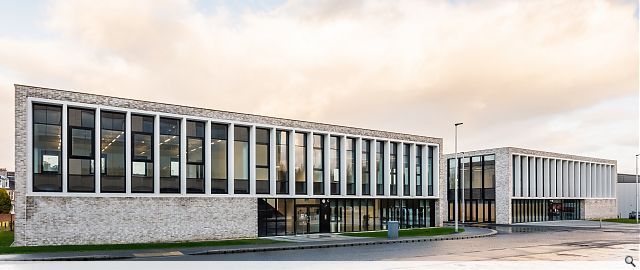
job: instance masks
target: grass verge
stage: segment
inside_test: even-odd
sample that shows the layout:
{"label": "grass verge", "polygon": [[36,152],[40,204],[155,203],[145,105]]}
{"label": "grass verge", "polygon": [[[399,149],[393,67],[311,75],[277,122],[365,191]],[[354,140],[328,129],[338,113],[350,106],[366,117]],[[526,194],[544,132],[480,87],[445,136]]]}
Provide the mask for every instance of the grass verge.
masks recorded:
{"label": "grass verge", "polygon": [[[618,219],[603,219],[602,221],[608,222],[623,223],[632,224],[636,224],[636,219],[620,218],[616,218]],[[598,221],[597,219],[596,221]]]}
{"label": "grass verge", "polygon": [[74,245],[52,246],[42,246],[12,247],[10,246],[13,241],[13,232],[9,231],[0,231],[0,254],[23,254],[49,252],[75,252],[98,251],[126,250],[149,249],[183,248],[225,246],[262,244],[283,243],[282,241],[263,239],[247,239],[225,240],[213,241],[191,242],[157,243],[116,244],[96,245]]}
{"label": "grass verge", "polygon": [[[399,230],[399,237],[408,237],[429,236],[444,235],[451,234],[455,233],[455,229],[447,227],[437,227],[435,228],[427,228],[407,229],[403,229]],[[387,238],[387,231],[376,231],[374,232],[363,232],[345,233],[341,234],[347,236],[366,237]],[[460,227],[459,232],[463,232],[465,230]]]}

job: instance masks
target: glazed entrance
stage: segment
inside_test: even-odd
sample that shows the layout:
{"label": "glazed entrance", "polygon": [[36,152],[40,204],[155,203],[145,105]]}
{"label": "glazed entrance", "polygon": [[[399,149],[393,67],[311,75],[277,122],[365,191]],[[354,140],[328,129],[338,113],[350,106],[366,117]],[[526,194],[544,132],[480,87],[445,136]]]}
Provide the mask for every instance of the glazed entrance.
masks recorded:
{"label": "glazed entrance", "polygon": [[414,199],[275,199],[260,198],[258,202],[258,230],[259,236],[287,235],[317,233],[344,232],[370,231],[386,229],[386,224],[388,220],[399,221],[401,228],[417,228],[435,226],[434,200]]}

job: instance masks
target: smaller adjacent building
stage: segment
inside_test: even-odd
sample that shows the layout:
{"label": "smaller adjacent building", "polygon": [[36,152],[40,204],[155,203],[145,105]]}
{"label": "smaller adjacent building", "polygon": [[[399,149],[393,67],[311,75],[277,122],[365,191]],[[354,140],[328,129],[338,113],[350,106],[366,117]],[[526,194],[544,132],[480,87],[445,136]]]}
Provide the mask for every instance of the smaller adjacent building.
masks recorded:
{"label": "smaller adjacent building", "polygon": [[636,175],[628,174],[617,174],[617,182],[616,186],[617,190],[618,212],[618,216],[622,218],[627,218],[632,211],[636,211],[636,196],[638,196],[638,184],[636,184]]}
{"label": "smaller adjacent building", "polygon": [[445,154],[447,182],[448,221],[454,221],[455,173],[457,167],[459,183],[458,195],[459,219],[468,222],[507,224],[515,223],[560,220],[613,218],[618,215],[616,199],[616,161],[603,159],[509,147],[498,148],[458,153],[457,164],[455,154]]}

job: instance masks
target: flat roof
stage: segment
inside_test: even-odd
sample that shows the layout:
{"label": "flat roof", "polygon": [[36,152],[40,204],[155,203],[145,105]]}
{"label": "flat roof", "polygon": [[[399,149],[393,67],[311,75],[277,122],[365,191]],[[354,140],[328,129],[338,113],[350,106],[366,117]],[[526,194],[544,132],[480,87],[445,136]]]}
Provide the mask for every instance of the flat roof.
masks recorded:
{"label": "flat roof", "polygon": [[[548,157],[553,158],[582,160],[592,162],[615,164],[617,164],[616,160],[605,159],[593,157],[584,156],[554,152],[537,150],[515,147],[501,147],[497,148],[493,148],[478,150],[467,151],[463,151],[465,156],[493,154],[497,152],[506,152],[511,154],[515,154]],[[455,155],[455,153],[449,153],[445,154],[445,158],[453,158]]]}

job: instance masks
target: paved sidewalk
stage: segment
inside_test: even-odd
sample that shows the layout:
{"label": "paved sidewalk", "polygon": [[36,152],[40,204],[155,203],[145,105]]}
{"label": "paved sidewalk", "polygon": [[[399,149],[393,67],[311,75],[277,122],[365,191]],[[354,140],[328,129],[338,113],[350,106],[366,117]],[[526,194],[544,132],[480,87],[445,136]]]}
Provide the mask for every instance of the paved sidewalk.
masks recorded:
{"label": "paved sidewalk", "polygon": [[[321,241],[295,241],[295,235],[292,241],[270,244],[225,246],[176,249],[157,249],[110,251],[44,253],[6,255],[0,255],[0,261],[56,261],[79,260],[114,260],[136,258],[192,255],[226,254],[231,253],[258,252],[284,250],[329,248],[337,247],[405,243],[435,241],[463,239],[486,237],[495,235],[497,231],[485,228],[468,227],[464,227],[465,231],[457,234],[445,235],[426,237],[405,237],[397,239],[393,239],[361,237],[345,237],[347,236],[331,237],[335,240]],[[278,239],[286,241],[288,239]]]}
{"label": "paved sidewalk", "polygon": [[579,228],[586,229],[605,229],[628,230],[636,230],[640,229],[640,225],[636,224],[632,224],[611,222],[605,222],[586,220],[561,220],[559,221],[555,221],[533,222],[512,224],[513,227],[522,226],[549,227]]}

